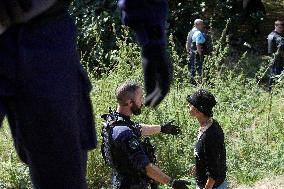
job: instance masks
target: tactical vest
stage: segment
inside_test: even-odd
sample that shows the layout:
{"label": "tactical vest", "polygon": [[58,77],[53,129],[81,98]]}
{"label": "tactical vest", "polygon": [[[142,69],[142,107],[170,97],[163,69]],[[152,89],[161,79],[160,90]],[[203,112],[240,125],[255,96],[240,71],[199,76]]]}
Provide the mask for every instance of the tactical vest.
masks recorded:
{"label": "tactical vest", "polygon": [[276,39],[276,43],[278,48],[282,51],[284,51],[284,38],[280,36],[279,35]]}
{"label": "tactical vest", "polygon": [[[199,30],[196,29],[194,28],[189,32],[188,37],[188,43],[190,46],[190,50],[192,51],[196,51],[197,49],[196,42],[193,42],[192,38],[195,32]],[[208,40],[206,36],[201,32],[205,39],[206,39],[204,44],[202,44],[203,48],[203,50],[204,54],[208,54],[209,49]]]}
{"label": "tactical vest", "polygon": [[[129,120],[127,120],[118,113],[116,112],[109,112],[111,113],[102,115],[102,117],[105,121],[103,124],[101,135],[102,137],[102,141],[101,152],[106,165],[112,168],[117,168],[117,167],[114,157],[112,153],[113,141],[112,136],[114,127],[119,126],[126,126],[133,130],[133,127],[137,127],[137,123],[135,123]],[[138,136],[140,134],[136,133],[134,133]]]}
{"label": "tactical vest", "polygon": [[[102,141],[101,152],[106,165],[113,169],[116,176],[118,177],[122,176],[119,174],[126,175],[131,175],[131,177],[136,179],[139,178],[149,184],[151,189],[157,189],[158,185],[155,181],[145,175],[145,173],[133,172],[130,167],[123,167],[126,165],[118,165],[113,155],[120,152],[114,150],[112,136],[114,127],[123,126],[127,126],[133,131],[136,136],[141,137],[141,133],[137,133],[137,128],[141,127],[138,124],[126,119],[118,113],[110,110],[110,114],[105,114],[101,116],[105,121],[103,125],[101,136],[102,136]],[[147,136],[141,144],[145,153],[149,159],[151,163],[156,164],[155,148],[150,142],[150,140]],[[121,183],[118,182],[114,185],[119,186]],[[122,179],[124,178],[119,178]]]}
{"label": "tactical vest", "polygon": [[277,31],[272,31],[268,36],[268,53],[271,54],[275,53],[279,48],[280,51],[284,51],[284,38],[280,36],[281,35],[276,32]]}

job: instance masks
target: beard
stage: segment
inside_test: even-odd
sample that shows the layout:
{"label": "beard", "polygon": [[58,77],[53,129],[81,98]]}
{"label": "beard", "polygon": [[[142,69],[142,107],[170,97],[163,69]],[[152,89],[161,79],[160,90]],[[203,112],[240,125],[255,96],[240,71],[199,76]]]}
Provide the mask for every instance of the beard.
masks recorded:
{"label": "beard", "polygon": [[140,115],[142,112],[141,108],[142,108],[142,106],[140,107],[136,106],[138,105],[134,103],[132,107],[131,108],[132,113],[135,115]]}

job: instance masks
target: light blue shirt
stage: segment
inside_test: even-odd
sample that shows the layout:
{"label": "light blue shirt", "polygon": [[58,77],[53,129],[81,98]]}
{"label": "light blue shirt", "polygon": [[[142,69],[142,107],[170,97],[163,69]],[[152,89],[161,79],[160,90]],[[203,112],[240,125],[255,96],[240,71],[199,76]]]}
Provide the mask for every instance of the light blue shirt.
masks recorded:
{"label": "light blue shirt", "polygon": [[197,30],[198,31],[195,31],[192,37],[192,42],[195,42],[197,44],[204,44],[206,40],[204,35],[201,31]]}

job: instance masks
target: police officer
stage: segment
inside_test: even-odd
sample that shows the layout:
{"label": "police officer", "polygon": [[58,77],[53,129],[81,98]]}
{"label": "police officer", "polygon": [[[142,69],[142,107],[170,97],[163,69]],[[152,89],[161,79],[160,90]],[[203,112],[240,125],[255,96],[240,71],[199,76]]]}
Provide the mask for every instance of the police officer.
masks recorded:
{"label": "police officer", "polygon": [[147,136],[162,133],[176,135],[180,132],[180,128],[172,124],[171,122],[161,126],[157,125],[138,124],[131,121],[130,117],[133,115],[140,115],[143,101],[143,93],[141,88],[136,82],[126,81],[117,88],[116,95],[118,106],[117,111],[105,116],[106,122],[102,132],[103,142],[102,152],[107,164],[113,168],[113,172],[112,187],[118,189],[143,189],[148,188],[147,178],[150,178],[162,184],[167,184],[173,188],[180,189],[186,189],[188,182],[180,180],[174,180],[164,173],[156,166],[150,162],[149,158],[146,154],[145,150],[141,143],[140,136]]}
{"label": "police officer", "polygon": [[34,189],[87,189],[87,184],[85,179],[86,169],[87,151],[96,147],[96,137],[93,116],[89,94],[91,86],[87,76],[80,65],[76,45],[75,25],[67,10],[71,0],[0,0],[0,7],[0,122],[6,114],[8,119],[17,152],[22,161],[28,165]]}
{"label": "police officer", "polygon": [[203,33],[204,31],[205,26],[203,20],[197,18],[194,22],[194,27],[189,33],[187,38],[186,47],[187,51],[189,54],[189,62],[188,66],[190,73],[190,83],[194,85],[197,85],[197,83],[195,79],[194,80],[195,74],[196,67],[197,69],[198,74],[201,79],[202,75],[202,68],[204,56],[205,53],[207,48],[207,43],[205,34]]}
{"label": "police officer", "polygon": [[130,27],[136,34],[137,40],[139,44],[142,49],[142,62],[144,73],[144,78],[146,94],[145,105],[153,107],[157,106],[164,98],[169,91],[172,78],[172,65],[169,59],[168,54],[166,50],[167,46],[166,25],[166,20],[168,12],[168,0],[118,0],[118,6],[121,12],[121,17],[122,23]]}
{"label": "police officer", "polygon": [[278,52],[275,57],[272,66],[271,64],[270,72],[269,87],[269,91],[271,91],[273,83],[274,83],[274,78],[276,75],[280,75],[283,70],[284,66],[284,58],[283,54],[284,48],[284,40],[282,36],[281,35],[283,31],[284,23],[283,21],[276,20],[278,21],[275,21],[275,28],[268,36],[268,54],[271,56],[278,51]]}
{"label": "police officer", "polygon": [[[96,138],[89,94],[91,87],[88,77],[81,67],[76,49],[76,36],[74,22],[67,10],[71,0],[0,0],[0,120],[7,114],[15,145],[21,160],[28,164],[34,188],[59,188],[78,189],[87,188],[85,179],[86,159],[87,151],[96,147]],[[152,13],[155,12],[155,19],[135,20],[136,24],[141,23],[137,31],[141,31],[140,38],[147,37],[143,40],[143,61],[147,93],[146,105],[157,106],[165,96],[169,90],[171,78],[171,67],[165,52],[166,39],[164,22],[167,14],[167,0],[152,0],[155,1],[151,6]],[[142,7],[131,4],[132,0],[125,0],[122,12],[126,13],[123,18],[143,18],[145,11],[149,11],[148,7],[144,7],[144,12],[139,12]],[[144,35],[144,25],[149,27]]]}

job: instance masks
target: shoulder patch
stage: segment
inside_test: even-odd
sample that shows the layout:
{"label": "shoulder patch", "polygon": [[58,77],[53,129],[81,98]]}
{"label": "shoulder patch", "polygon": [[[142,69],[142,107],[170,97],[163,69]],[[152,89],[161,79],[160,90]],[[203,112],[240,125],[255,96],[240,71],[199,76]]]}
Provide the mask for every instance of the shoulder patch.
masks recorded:
{"label": "shoulder patch", "polygon": [[130,148],[134,150],[135,150],[139,147],[139,143],[138,139],[134,138],[130,139],[128,143]]}

